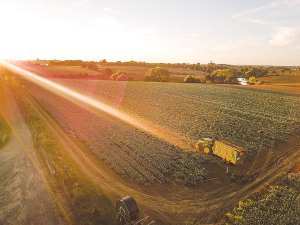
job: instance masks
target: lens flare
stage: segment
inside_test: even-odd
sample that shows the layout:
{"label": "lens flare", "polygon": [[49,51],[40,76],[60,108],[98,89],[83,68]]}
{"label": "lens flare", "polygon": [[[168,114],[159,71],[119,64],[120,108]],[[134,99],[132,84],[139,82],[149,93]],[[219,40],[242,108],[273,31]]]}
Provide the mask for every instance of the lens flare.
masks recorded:
{"label": "lens flare", "polygon": [[188,145],[189,141],[188,139],[177,134],[171,131],[161,127],[154,125],[150,123],[145,120],[135,118],[123,112],[104,103],[76,92],[68,88],[46,79],[39,76],[31,72],[25,70],[0,59],[0,65],[35,83],[48,90],[77,104],[82,105],[88,105],[104,112],[119,119],[136,128],[153,135],[159,138],[168,142],[173,145],[185,150],[191,149]]}

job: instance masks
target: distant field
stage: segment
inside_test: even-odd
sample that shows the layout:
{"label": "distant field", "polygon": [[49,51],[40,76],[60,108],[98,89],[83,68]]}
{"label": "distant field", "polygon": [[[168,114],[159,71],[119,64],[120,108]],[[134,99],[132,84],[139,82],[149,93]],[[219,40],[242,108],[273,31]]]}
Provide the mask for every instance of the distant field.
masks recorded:
{"label": "distant field", "polygon": [[273,73],[269,73],[267,77],[261,77],[257,79],[263,81],[264,79],[265,83],[266,84],[260,85],[254,85],[244,86],[242,87],[248,88],[262,90],[278,92],[285,93],[300,95],[300,70],[295,70],[297,71],[292,71],[292,73],[288,72],[280,73],[280,71],[278,71],[279,76],[275,76]]}
{"label": "distant field", "polygon": [[[109,68],[113,70],[111,71],[124,70],[127,72],[127,74],[136,78],[137,78],[142,81],[144,78],[144,76],[150,68],[148,67],[128,66],[116,66],[112,67],[100,67],[103,68]],[[171,73],[171,82],[183,82],[184,78],[188,75],[192,74],[196,76],[204,77],[205,73],[201,71],[193,70],[189,70],[178,68],[167,68]]]}
{"label": "distant field", "polygon": [[[140,118],[182,136],[191,141],[191,149],[196,140],[203,137],[210,137],[219,140],[225,140],[242,147],[248,149],[247,157],[248,161],[254,159],[259,151],[267,151],[277,143],[288,141],[291,136],[299,135],[300,119],[300,101],[298,97],[272,93],[261,92],[239,88],[218,85],[192,84],[129,82],[97,81],[54,79],[53,80],[79,92],[108,104],[135,117]],[[172,179],[181,184],[193,185],[208,177],[208,173],[201,163],[206,159],[185,153],[180,149],[152,136],[142,132],[101,112],[93,113],[90,107],[79,107],[75,104],[38,87],[32,85],[31,90],[34,97],[45,109],[49,111],[52,115],[70,135],[83,141],[108,165],[122,177],[128,177],[138,182],[146,185],[156,182],[168,182]]]}
{"label": "distant field", "polygon": [[[129,66],[107,66],[99,67],[99,71],[95,71],[84,68],[77,66],[56,66],[26,65],[21,66],[21,67],[37,74],[46,76],[49,75],[61,75],[80,74],[97,75],[105,72],[105,69],[108,68],[115,72],[119,70],[125,70],[128,76],[131,76],[138,80],[142,81],[144,78],[144,76],[150,68],[149,67]],[[171,82],[183,82],[186,75],[194,74],[193,75],[202,77],[206,74],[201,71],[192,70],[188,70],[173,68],[167,68],[171,73]]]}

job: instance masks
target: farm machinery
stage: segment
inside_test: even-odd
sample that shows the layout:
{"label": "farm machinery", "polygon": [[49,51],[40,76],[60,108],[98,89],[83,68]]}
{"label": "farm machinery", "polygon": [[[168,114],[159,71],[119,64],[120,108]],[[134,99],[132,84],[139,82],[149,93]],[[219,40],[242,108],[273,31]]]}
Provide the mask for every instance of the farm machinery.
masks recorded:
{"label": "farm machinery", "polygon": [[197,141],[195,145],[196,148],[208,154],[213,154],[218,156],[222,158],[222,161],[226,162],[227,164],[232,163],[236,165],[243,164],[246,153],[247,150],[241,147],[239,147],[235,145],[223,140],[215,141],[209,138],[204,138],[202,139]]}
{"label": "farm machinery", "polygon": [[[141,225],[145,223],[149,216],[146,217],[142,219],[139,219],[139,209],[137,204],[133,197],[129,196],[128,196],[121,199],[116,202],[116,208],[117,216],[116,214],[117,224],[120,225]],[[151,222],[146,225],[154,224],[154,221]]]}

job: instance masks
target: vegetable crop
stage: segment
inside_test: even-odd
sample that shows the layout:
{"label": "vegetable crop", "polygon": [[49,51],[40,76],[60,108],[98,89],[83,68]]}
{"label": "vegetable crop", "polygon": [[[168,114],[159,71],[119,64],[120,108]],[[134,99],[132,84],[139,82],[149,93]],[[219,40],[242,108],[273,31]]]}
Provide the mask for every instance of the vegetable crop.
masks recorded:
{"label": "vegetable crop", "polygon": [[[258,151],[268,151],[275,143],[288,141],[290,137],[299,134],[300,116],[300,99],[295,96],[217,85],[164,83],[98,81],[53,79],[54,81],[119,109],[135,117],[144,119],[193,141],[203,137],[209,137],[218,140],[224,140],[247,149],[247,160],[251,160],[257,155]],[[108,166],[116,171],[122,177],[129,177],[139,183],[149,185],[155,182],[169,182],[171,178],[182,185],[195,185],[209,177],[209,172],[201,165],[205,160],[199,156],[193,155],[153,136],[143,132],[102,112],[97,112],[93,109],[84,105],[80,107],[68,100],[47,91],[34,85],[30,85],[33,96],[50,113],[73,138],[77,138],[85,142]]]}

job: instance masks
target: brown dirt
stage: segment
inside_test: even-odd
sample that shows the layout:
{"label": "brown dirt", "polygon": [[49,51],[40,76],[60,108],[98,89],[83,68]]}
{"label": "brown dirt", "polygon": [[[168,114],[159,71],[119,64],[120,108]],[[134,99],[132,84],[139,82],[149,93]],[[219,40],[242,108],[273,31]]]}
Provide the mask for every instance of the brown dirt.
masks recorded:
{"label": "brown dirt", "polygon": [[[200,183],[198,187],[183,188],[175,184],[157,184],[148,188],[141,186],[130,180],[125,180],[120,178],[99,159],[88,154],[87,148],[83,148],[70,137],[66,133],[53,118],[49,115],[28,95],[28,100],[48,125],[52,132],[56,134],[70,156],[74,161],[91,180],[114,202],[123,197],[129,195],[133,196],[136,200],[143,215],[149,215],[151,219],[155,219],[155,224],[182,224],[183,220],[187,224],[210,224],[219,221],[239,200],[244,200],[256,192],[260,190],[283,173],[294,168],[298,162],[299,154],[299,150],[292,153],[282,160],[279,165],[268,169],[260,174],[254,181],[245,185],[230,182],[228,176],[225,174],[227,165],[218,162],[215,164],[206,164],[205,167],[211,171],[212,180]],[[257,171],[268,165],[285,152],[300,144],[299,138],[296,138],[288,144],[276,146],[273,154],[271,150],[265,157],[261,157],[254,163],[247,163],[240,167],[232,165],[228,165],[230,171],[236,171],[243,175]],[[259,160],[263,158],[267,160]]]}
{"label": "brown dirt", "polygon": [[33,145],[31,134],[17,107],[13,94],[6,86],[3,91],[7,97],[0,100],[0,109],[5,117],[7,118],[13,130],[11,140],[4,148],[0,149],[0,224],[66,224],[60,215],[59,210],[46,184],[43,171],[41,171]]}

